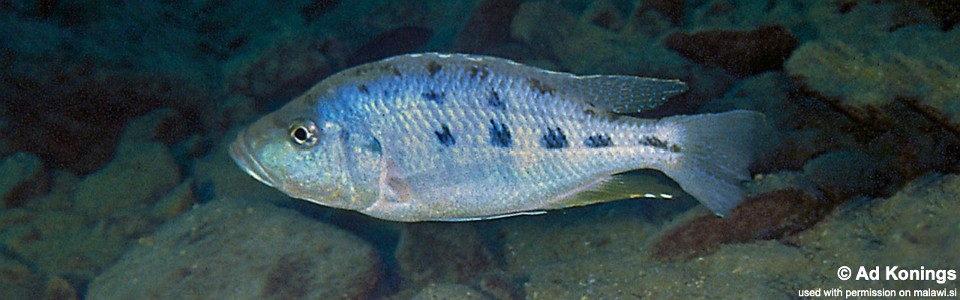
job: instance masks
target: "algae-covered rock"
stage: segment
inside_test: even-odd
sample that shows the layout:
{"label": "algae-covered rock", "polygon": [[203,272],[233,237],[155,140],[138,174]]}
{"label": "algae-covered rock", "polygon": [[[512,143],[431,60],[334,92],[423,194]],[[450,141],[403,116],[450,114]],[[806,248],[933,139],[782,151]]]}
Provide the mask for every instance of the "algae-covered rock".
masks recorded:
{"label": "algae-covered rock", "polygon": [[613,258],[585,257],[578,260],[546,265],[532,270],[524,287],[528,299],[696,299],[718,297],[736,299],[789,299],[795,292],[788,289],[780,280],[788,275],[802,273],[800,266],[811,263],[795,249],[773,243],[763,243],[744,249],[738,246],[727,246],[735,249],[727,251],[722,250],[710,257],[685,264],[666,264],[645,262],[637,256],[621,256]]}
{"label": "algae-covered rock", "polygon": [[[688,83],[690,90],[663,105],[659,112],[686,113],[708,100],[719,96],[732,85],[733,77],[720,69],[701,66],[688,61],[677,53],[668,49],[661,43],[666,31],[657,29],[648,32],[632,29],[629,25],[617,31],[597,25],[592,14],[576,15],[556,3],[547,1],[523,2],[513,20],[511,32],[512,36],[532,48],[538,57],[551,59],[556,66],[540,61],[526,61],[525,63],[553,70],[560,70],[582,75],[599,74],[622,74],[664,78],[678,78]],[[550,20],[551,26],[544,26],[544,20]]]}
{"label": "algae-covered rock", "polygon": [[38,194],[46,182],[43,170],[42,162],[35,155],[25,152],[19,152],[0,159],[0,208],[5,207],[13,207],[21,205],[28,198]]}
{"label": "algae-covered rock", "polygon": [[[826,219],[806,232],[789,238],[790,243],[809,250],[820,263],[808,267],[806,271],[813,278],[819,277],[827,283],[836,284],[836,271],[841,266],[855,267],[896,266],[904,270],[925,268],[930,270],[955,268],[960,262],[960,241],[955,237],[960,236],[960,200],[960,176],[932,174],[917,179],[906,185],[901,191],[886,199],[872,199],[851,203],[839,209]],[[956,280],[940,284],[933,280],[885,280],[875,281],[851,280],[843,283],[848,288],[883,288],[914,289],[930,288],[937,289],[958,287]]]}
{"label": "algae-covered rock", "polygon": [[152,215],[161,219],[168,219],[176,216],[188,210],[193,205],[197,203],[196,197],[193,191],[194,188],[193,181],[188,179],[176,187],[158,201],[153,207]]}
{"label": "algae-covered rock", "polygon": [[401,233],[399,243],[395,254],[400,272],[405,284],[412,286],[422,285],[428,282],[450,282],[466,284],[473,284],[479,274],[492,271],[496,266],[492,255],[483,243],[480,235],[471,223],[416,223],[406,225]]}
{"label": "algae-covered rock", "polygon": [[7,299],[28,299],[34,297],[38,297],[36,290],[42,285],[42,277],[23,264],[0,254],[0,298]]}
{"label": "algae-covered rock", "polygon": [[956,100],[960,93],[960,70],[957,66],[960,62],[957,58],[960,53],[955,46],[960,42],[960,33],[954,31],[945,33],[926,31],[922,27],[902,30],[869,43],[855,43],[839,40],[821,40],[802,45],[784,65],[788,74],[798,79],[856,120],[866,123],[872,123],[878,120],[896,118],[900,113],[890,108],[891,104],[897,100],[960,135],[960,106]]}
{"label": "algae-covered rock", "polygon": [[206,204],[161,227],[154,235],[140,239],[137,245],[118,262],[98,276],[90,285],[88,299],[306,299],[361,298],[369,294],[376,285],[380,276],[380,266],[378,256],[367,243],[348,233],[331,226],[305,217],[293,211],[279,208],[263,203],[221,199]]}
{"label": "algae-covered rock", "polygon": [[175,126],[179,119],[173,110],[162,109],[137,119],[128,125],[118,146],[115,158],[102,169],[84,178],[78,185],[74,193],[75,209],[94,218],[102,218],[119,211],[149,205],[177,186],[181,179],[180,170],[167,146],[159,140],[163,137],[164,128]]}
{"label": "algae-covered rock", "polygon": [[413,300],[478,300],[489,299],[481,293],[468,286],[457,284],[430,284],[424,288],[410,299]]}

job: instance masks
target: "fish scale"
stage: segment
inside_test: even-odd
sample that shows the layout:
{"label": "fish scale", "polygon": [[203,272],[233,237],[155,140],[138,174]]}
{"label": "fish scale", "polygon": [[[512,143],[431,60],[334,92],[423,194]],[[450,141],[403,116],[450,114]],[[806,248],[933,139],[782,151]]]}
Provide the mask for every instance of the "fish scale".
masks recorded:
{"label": "fish scale", "polygon": [[[578,76],[533,68],[499,58],[457,54],[426,53],[399,56],[345,70],[326,79],[279,110],[262,118],[242,133],[231,147],[231,156],[248,174],[294,197],[330,206],[355,210],[379,218],[402,221],[442,220],[459,221],[495,218],[632,197],[644,192],[641,185],[620,173],[637,169],[659,169],[719,215],[727,212],[743,198],[738,183],[750,177],[746,170],[752,155],[752,132],[762,124],[762,115],[745,111],[644,120],[621,115],[656,107],[669,96],[686,90],[683,82],[621,75]],[[307,133],[302,140],[292,132]]]}

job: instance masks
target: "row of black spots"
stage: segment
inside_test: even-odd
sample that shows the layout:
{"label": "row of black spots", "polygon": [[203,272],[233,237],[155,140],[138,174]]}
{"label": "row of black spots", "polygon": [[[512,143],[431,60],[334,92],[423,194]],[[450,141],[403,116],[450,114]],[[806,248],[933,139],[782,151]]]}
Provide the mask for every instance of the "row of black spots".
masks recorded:
{"label": "row of black spots", "polygon": [[448,147],[452,146],[456,144],[456,140],[452,134],[449,128],[446,124],[441,124],[441,131],[435,131],[437,138],[441,145]]}
{"label": "row of black spots", "polygon": [[397,77],[402,77],[402,74],[397,66],[389,63],[371,63],[357,66],[353,68],[350,74],[355,77],[363,77],[369,74],[378,72],[384,74],[391,74]]}
{"label": "row of black spots", "polygon": [[608,147],[613,145],[611,138],[605,134],[598,134],[587,137],[584,141],[584,145],[587,147],[594,148]]}
{"label": "row of black spots", "polygon": [[511,147],[512,143],[512,136],[510,130],[506,124],[497,122],[490,118],[490,123],[491,127],[489,128],[490,138],[491,143],[493,146],[506,148]]}
{"label": "row of black spots", "polygon": [[487,104],[491,107],[497,109],[501,109],[501,110],[505,109],[504,101],[496,91],[491,91],[491,95],[489,96],[487,100]]}
{"label": "row of black spots", "polygon": [[547,128],[547,133],[542,136],[541,140],[541,144],[544,148],[549,149],[560,149],[564,148],[568,146],[568,142],[566,137],[562,130],[558,127],[553,128]]}
{"label": "row of black spots", "polygon": [[676,153],[681,151],[680,146],[675,144],[670,144],[666,142],[661,140],[655,136],[644,136],[640,138],[639,143],[641,145],[648,146]]}
{"label": "row of black spots", "polygon": [[445,103],[445,93],[441,92],[432,91],[428,91],[421,94],[422,97],[427,100],[435,103],[439,105],[441,105]]}

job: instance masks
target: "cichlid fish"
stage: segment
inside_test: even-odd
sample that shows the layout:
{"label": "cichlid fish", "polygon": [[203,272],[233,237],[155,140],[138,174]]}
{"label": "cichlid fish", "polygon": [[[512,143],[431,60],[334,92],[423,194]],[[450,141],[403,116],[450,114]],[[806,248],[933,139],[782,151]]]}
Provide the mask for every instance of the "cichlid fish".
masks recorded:
{"label": "cichlid fish", "polygon": [[337,208],[354,210],[377,218],[400,221],[464,221],[537,213],[547,210],[636,197],[646,194],[626,171],[656,168],[677,182],[680,187],[718,215],[726,214],[744,198],[739,183],[750,178],[747,168],[754,153],[754,131],[763,124],[763,115],[749,111],[670,117],[652,121],[621,115],[655,108],[670,96],[684,92],[687,86],[681,81],[618,75],[579,76],[534,68],[500,58],[460,54],[423,53],[397,56],[347,69],[324,80],[277,111],[267,115],[239,134],[229,150],[233,160],[252,177],[293,197]]}

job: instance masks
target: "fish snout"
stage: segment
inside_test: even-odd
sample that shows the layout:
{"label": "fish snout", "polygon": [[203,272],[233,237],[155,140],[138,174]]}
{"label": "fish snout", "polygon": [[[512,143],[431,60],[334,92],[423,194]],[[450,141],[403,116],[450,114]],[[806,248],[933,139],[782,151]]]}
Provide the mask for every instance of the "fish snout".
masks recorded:
{"label": "fish snout", "polygon": [[274,177],[266,170],[258,160],[254,150],[254,146],[247,141],[246,136],[247,132],[243,131],[238,136],[234,142],[230,145],[229,154],[236,164],[247,173],[259,181],[271,187],[276,187],[277,182],[276,182]]}

